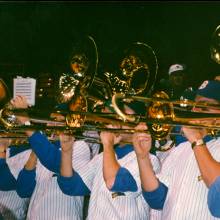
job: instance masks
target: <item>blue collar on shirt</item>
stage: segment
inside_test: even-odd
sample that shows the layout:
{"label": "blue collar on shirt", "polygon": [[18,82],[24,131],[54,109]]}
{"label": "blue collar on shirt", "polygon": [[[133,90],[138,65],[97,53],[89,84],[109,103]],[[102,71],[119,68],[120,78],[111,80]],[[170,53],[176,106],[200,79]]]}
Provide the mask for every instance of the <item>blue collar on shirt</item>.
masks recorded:
{"label": "blue collar on shirt", "polygon": [[116,154],[118,158],[119,159],[123,158],[123,157],[134,150],[133,145],[129,144],[126,145],[122,147],[119,147],[119,145],[116,146],[115,151]]}

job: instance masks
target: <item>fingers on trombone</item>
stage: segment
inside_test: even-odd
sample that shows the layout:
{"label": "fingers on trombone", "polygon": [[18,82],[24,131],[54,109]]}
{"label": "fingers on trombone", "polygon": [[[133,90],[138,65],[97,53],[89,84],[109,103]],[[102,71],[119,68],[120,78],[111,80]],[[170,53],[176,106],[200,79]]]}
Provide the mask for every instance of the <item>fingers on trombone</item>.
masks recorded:
{"label": "fingers on trombone", "polygon": [[148,128],[145,122],[140,122],[135,128],[135,130],[147,130]]}

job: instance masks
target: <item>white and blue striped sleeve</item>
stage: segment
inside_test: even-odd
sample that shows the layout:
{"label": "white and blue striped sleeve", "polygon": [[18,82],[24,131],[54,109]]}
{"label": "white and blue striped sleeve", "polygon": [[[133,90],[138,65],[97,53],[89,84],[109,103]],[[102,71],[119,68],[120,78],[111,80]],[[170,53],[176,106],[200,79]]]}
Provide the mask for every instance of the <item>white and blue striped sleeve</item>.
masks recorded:
{"label": "white and blue striped sleeve", "polygon": [[[129,162],[124,164],[124,166],[122,163],[122,165],[126,172],[129,171],[125,174],[128,176],[128,173],[130,174],[132,178],[128,178],[131,180],[127,182],[133,185],[132,191],[130,186],[129,188],[131,189],[128,191],[124,191],[125,196],[126,195],[137,196],[141,194],[142,192],[141,182],[140,177],[139,171],[138,164],[136,157],[136,156],[131,155],[134,153],[130,153],[131,157]],[[159,160],[156,156],[152,155],[150,157],[154,170],[156,173],[159,172],[160,168],[160,164]],[[135,180],[135,184],[134,182]]]}

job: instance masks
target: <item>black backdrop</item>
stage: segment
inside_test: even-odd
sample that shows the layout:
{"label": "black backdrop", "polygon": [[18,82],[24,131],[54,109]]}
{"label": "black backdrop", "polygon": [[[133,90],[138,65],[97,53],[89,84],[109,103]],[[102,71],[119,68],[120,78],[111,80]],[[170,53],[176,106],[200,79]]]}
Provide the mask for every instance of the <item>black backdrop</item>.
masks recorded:
{"label": "black backdrop", "polygon": [[185,63],[189,67],[192,80],[195,84],[199,84],[202,80],[211,78],[220,74],[220,67],[211,60],[209,51],[211,34],[220,22],[220,2],[134,2],[53,2],[0,2],[0,74],[6,76],[11,74],[20,73],[27,76],[38,76],[39,72],[50,72],[56,75],[63,71],[66,67],[68,54],[70,47],[74,42],[75,36],[82,34],[89,34],[93,36],[97,44],[99,53],[99,74],[103,74],[103,71],[115,65],[117,56],[122,49],[131,42],[136,41],[143,41],[151,45],[157,55],[159,63],[159,73],[158,78],[164,77],[170,64],[177,62]]}

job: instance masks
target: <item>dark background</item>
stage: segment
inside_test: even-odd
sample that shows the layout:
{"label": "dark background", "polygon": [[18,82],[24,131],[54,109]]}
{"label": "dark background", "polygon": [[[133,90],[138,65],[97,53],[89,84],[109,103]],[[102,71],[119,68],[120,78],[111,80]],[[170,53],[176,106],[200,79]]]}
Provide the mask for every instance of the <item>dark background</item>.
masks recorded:
{"label": "dark background", "polygon": [[200,84],[204,79],[211,79],[216,75],[220,75],[220,67],[210,59],[210,42],[211,36],[216,27],[220,24],[220,2],[126,2],[32,2],[28,1],[26,2],[0,2],[0,74],[4,77],[8,77],[18,75],[39,77],[39,73],[48,73],[57,76],[66,69],[69,50],[74,43],[75,36],[82,34],[88,34],[94,37],[98,47],[99,57],[99,66],[98,73],[101,74],[115,64],[117,56],[123,48],[130,43],[136,41],[142,41],[150,45],[154,50],[157,56],[159,64],[158,79],[166,76],[169,66],[173,63],[180,62],[185,63],[188,67],[191,80],[196,85]]}

